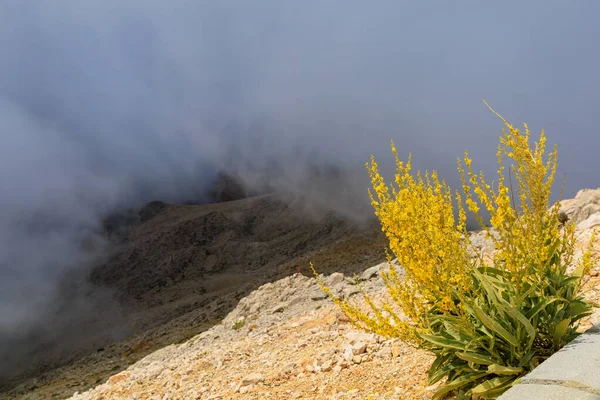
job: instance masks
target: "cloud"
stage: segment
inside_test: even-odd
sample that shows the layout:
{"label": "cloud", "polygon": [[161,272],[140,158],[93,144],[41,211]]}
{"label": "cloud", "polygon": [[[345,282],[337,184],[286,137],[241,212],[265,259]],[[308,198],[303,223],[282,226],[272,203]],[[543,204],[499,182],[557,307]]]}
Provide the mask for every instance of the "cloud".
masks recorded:
{"label": "cloud", "polygon": [[117,207],[133,205],[157,198],[169,201],[199,199],[217,170],[233,170],[252,182],[258,178],[249,171],[281,171],[267,178],[283,191],[297,194],[310,189],[314,177],[309,172],[319,160],[343,171],[345,184],[323,195],[320,202],[351,215],[356,204],[366,205],[367,176],[363,164],[373,152],[389,171],[389,139],[394,138],[402,155],[412,151],[417,168],[437,169],[452,183],[456,183],[455,160],[468,147],[476,166],[493,173],[495,148],[502,123],[481,104],[482,97],[515,125],[526,120],[534,131],[545,128],[550,141],[559,143],[559,173],[567,173],[566,196],[572,196],[578,188],[599,186],[595,111],[600,104],[597,17],[600,6],[594,2],[531,1],[490,4],[478,2],[326,1],[285,2],[116,0],[80,1],[7,0],[0,4],[0,200],[0,332],[12,332],[39,319],[38,306],[52,298],[63,275],[86,264],[90,255],[81,250],[81,238],[98,233],[98,218]]}

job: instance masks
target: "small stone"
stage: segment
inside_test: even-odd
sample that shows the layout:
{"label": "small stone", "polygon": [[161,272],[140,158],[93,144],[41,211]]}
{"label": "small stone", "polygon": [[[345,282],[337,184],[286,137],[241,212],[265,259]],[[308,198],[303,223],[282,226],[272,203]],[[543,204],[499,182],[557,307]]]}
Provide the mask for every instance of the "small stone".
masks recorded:
{"label": "small stone", "polygon": [[356,355],[352,357],[352,362],[355,364],[360,364],[362,360],[361,356]]}
{"label": "small stone", "polygon": [[332,362],[331,360],[327,360],[321,365],[321,369],[323,372],[327,372],[331,370],[332,368]]}
{"label": "small stone", "polygon": [[242,379],[241,384],[241,386],[246,386],[258,383],[264,380],[264,378],[262,374],[258,373],[251,373]]}
{"label": "small stone", "polygon": [[296,364],[292,362],[287,364],[283,367],[283,371],[287,373],[291,373],[294,369],[296,366]]}
{"label": "small stone", "polygon": [[281,303],[280,303],[275,307],[272,309],[272,313],[274,313],[283,312],[288,305],[288,304],[283,302]]}
{"label": "small stone", "polygon": [[380,358],[387,359],[391,358],[392,354],[392,350],[388,347],[382,347],[378,352],[377,350],[376,356]]}
{"label": "small stone", "polygon": [[332,273],[329,277],[325,278],[324,282],[328,287],[334,286],[344,281],[344,274],[339,272],[334,272],[336,273]]}
{"label": "small stone", "polygon": [[344,297],[348,298],[361,292],[360,291],[356,286],[351,286],[353,287],[347,287],[343,292]]}
{"label": "small stone", "polygon": [[365,270],[362,274],[360,278],[363,282],[364,281],[368,280],[378,275],[381,267],[381,264],[369,268]]}
{"label": "small stone", "polygon": [[392,358],[396,358],[401,354],[401,350],[399,346],[392,346],[391,350]]}
{"label": "small stone", "polygon": [[348,345],[345,349],[343,356],[343,357],[346,361],[350,361],[352,359],[353,353],[353,349],[351,345]]}
{"label": "small stone", "polygon": [[338,322],[341,323],[349,323],[350,321],[350,320],[346,314],[342,313],[341,312],[338,316]]}
{"label": "small stone", "polygon": [[305,371],[310,372],[315,372],[315,369],[313,365],[311,364],[309,364],[305,366]]}
{"label": "small stone", "polygon": [[341,372],[342,368],[342,366],[341,365],[337,365],[335,366],[334,366],[332,370],[334,373],[338,373]]}
{"label": "small stone", "polygon": [[330,326],[334,326],[337,321],[337,317],[335,313],[330,313],[332,314],[328,314],[323,320],[324,323]]}
{"label": "small stone", "polygon": [[239,393],[243,394],[249,391],[252,387],[252,385],[247,385],[249,386],[244,386],[240,387],[239,392]]}
{"label": "small stone", "polygon": [[359,355],[365,353],[367,348],[367,344],[363,342],[356,342],[352,347],[352,351],[354,355]]}
{"label": "small stone", "polygon": [[376,335],[363,332],[353,331],[349,331],[351,332],[346,333],[345,337],[349,340],[351,344],[357,342],[361,341],[364,342],[371,342],[375,341],[375,336]]}
{"label": "small stone", "polygon": [[327,294],[326,294],[321,290],[315,290],[310,296],[311,300],[317,301],[320,300],[327,298]]}

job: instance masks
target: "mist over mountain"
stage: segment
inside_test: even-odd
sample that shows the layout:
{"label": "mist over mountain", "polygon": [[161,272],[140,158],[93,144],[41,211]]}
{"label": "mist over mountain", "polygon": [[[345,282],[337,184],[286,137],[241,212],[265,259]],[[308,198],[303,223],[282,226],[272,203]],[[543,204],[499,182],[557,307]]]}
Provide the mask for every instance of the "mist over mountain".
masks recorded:
{"label": "mist over mountain", "polygon": [[[66,275],[84,274],[107,247],[101,221],[116,210],[138,207],[150,201],[201,203],[211,201],[212,185],[221,172],[235,176],[250,190],[273,191],[312,202],[307,211],[332,210],[357,221],[371,216],[366,190],[369,183],[364,164],[373,153],[390,172],[389,140],[393,138],[403,156],[412,151],[415,168],[438,169],[451,184],[457,184],[456,159],[468,147],[476,167],[492,174],[495,170],[495,148],[502,123],[480,103],[483,97],[514,125],[527,121],[535,134],[544,127],[550,142],[559,144],[559,175],[567,174],[565,197],[572,197],[578,188],[599,186],[596,172],[599,168],[596,110],[600,104],[600,57],[596,50],[600,35],[597,19],[600,3],[550,0],[491,4],[474,1],[446,2],[381,1],[373,4],[360,1],[246,2],[242,1],[76,0],[8,0],[0,3],[0,314],[0,336],[17,337],[62,312],[51,306]],[[82,299],[81,314],[98,308]],[[102,294],[102,307],[110,308],[110,293]]]}

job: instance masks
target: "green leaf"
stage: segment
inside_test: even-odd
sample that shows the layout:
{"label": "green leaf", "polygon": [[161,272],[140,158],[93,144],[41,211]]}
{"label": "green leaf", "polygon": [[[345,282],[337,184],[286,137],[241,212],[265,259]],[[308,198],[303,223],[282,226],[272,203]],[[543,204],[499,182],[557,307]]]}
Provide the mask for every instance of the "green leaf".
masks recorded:
{"label": "green leaf", "polygon": [[537,288],[535,285],[531,285],[529,289],[518,298],[514,304],[519,305],[521,305],[526,298],[530,297],[531,294],[534,293]]}
{"label": "green leaf", "polygon": [[593,313],[592,311],[588,311],[590,312],[581,313],[576,316],[572,318],[571,323],[572,324],[573,324],[577,321],[588,316],[592,315]]}
{"label": "green leaf", "polygon": [[475,372],[477,373],[472,373],[461,376],[448,383],[435,392],[432,398],[433,400],[437,400],[443,398],[446,394],[463,386],[473,381],[481,378],[489,374],[486,372]]}
{"label": "green leaf", "polygon": [[477,269],[480,273],[489,275],[494,276],[504,276],[505,273],[504,270],[487,266],[483,266],[485,267],[478,267]]}
{"label": "green leaf", "polygon": [[520,344],[516,338],[512,335],[500,324],[487,315],[479,306],[473,304],[473,308],[477,316],[485,326],[495,332],[502,337],[508,342],[517,348]]}
{"label": "green leaf", "polygon": [[501,387],[506,385],[507,382],[514,380],[514,376],[505,376],[501,377],[497,377],[489,379],[475,387],[471,390],[472,396],[485,396],[487,392],[494,391]]}
{"label": "green leaf", "polygon": [[428,385],[432,385],[436,383],[445,376],[446,376],[451,372],[459,367],[464,365],[464,363],[462,362],[454,362],[449,364],[448,364],[443,367],[439,369],[434,373],[431,374],[428,379]]}
{"label": "green leaf", "polygon": [[515,375],[524,372],[524,369],[521,367],[517,367],[505,366],[498,364],[493,364],[488,366],[488,372],[493,373],[499,375]]}
{"label": "green leaf", "polygon": [[540,301],[532,308],[525,314],[526,318],[530,320],[536,315],[544,308],[549,305],[559,300],[562,300],[557,297],[553,296],[545,298],[544,299]]}
{"label": "green leaf", "polygon": [[488,365],[496,363],[498,361],[480,353],[468,352],[455,352],[456,356],[461,359],[470,362],[477,364],[484,365]]}
{"label": "green leaf", "polygon": [[497,296],[496,292],[493,287],[490,283],[489,281],[489,277],[486,276],[477,272],[474,273],[477,275],[479,275],[479,279],[481,283],[481,284],[486,292],[489,299],[495,304],[497,304]]}
{"label": "green leaf", "polygon": [[536,350],[531,349],[522,357],[519,363],[519,367],[522,367],[526,365],[531,361],[532,357],[536,354]]}
{"label": "green leaf", "polygon": [[563,320],[556,325],[555,328],[553,335],[553,339],[557,342],[564,336],[571,322],[570,318]]}
{"label": "green leaf", "polygon": [[582,278],[584,269],[585,269],[585,265],[584,264],[580,262],[577,267],[575,271],[573,272],[573,276],[578,278],[578,279]]}
{"label": "green leaf", "polygon": [[468,342],[473,339],[470,333],[464,329],[462,329],[453,321],[448,320],[444,320],[443,323],[446,332],[456,340],[463,342]]}
{"label": "green leaf", "polygon": [[436,345],[441,346],[445,348],[451,348],[461,350],[467,350],[466,345],[461,342],[437,336],[422,334],[421,333],[420,337],[425,340]]}
{"label": "green leaf", "polygon": [[511,377],[512,379],[508,381],[504,384],[494,389],[492,389],[488,391],[481,395],[480,394],[480,398],[485,399],[496,399],[501,396],[505,392],[518,382],[520,378],[514,379],[514,377]]}
{"label": "green leaf", "polygon": [[527,348],[530,348],[533,344],[536,334],[535,329],[530,322],[520,311],[513,307],[507,306],[506,312],[512,317],[518,320],[525,328],[527,332],[529,339]]}
{"label": "green leaf", "polygon": [[561,243],[560,239],[556,239],[549,247],[547,255],[548,254],[552,254],[552,256],[547,260],[546,264],[549,265],[556,264],[560,259],[557,252],[558,247]]}
{"label": "green leaf", "polygon": [[568,309],[570,315],[574,317],[581,313],[585,313],[590,311],[591,307],[586,303],[582,301],[573,301]]}
{"label": "green leaf", "polygon": [[580,280],[580,276],[578,275],[579,276],[574,276],[568,277],[562,280],[559,284],[560,287],[565,286],[571,283],[575,283],[579,281]]}
{"label": "green leaf", "polygon": [[445,354],[440,354],[436,356],[436,358],[430,367],[428,371],[428,375],[431,377],[441,366],[443,364],[447,362],[453,355],[451,353],[447,353]]}

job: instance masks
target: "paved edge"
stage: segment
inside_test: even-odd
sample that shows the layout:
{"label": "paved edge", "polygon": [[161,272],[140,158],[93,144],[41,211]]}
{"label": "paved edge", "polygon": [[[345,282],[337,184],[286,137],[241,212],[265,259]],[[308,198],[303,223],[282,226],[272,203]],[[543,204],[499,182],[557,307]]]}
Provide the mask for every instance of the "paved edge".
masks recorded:
{"label": "paved edge", "polygon": [[600,324],[596,324],[591,328],[545,361],[530,373],[522,378],[521,382],[500,396],[498,400],[538,400],[569,399],[600,400]]}

